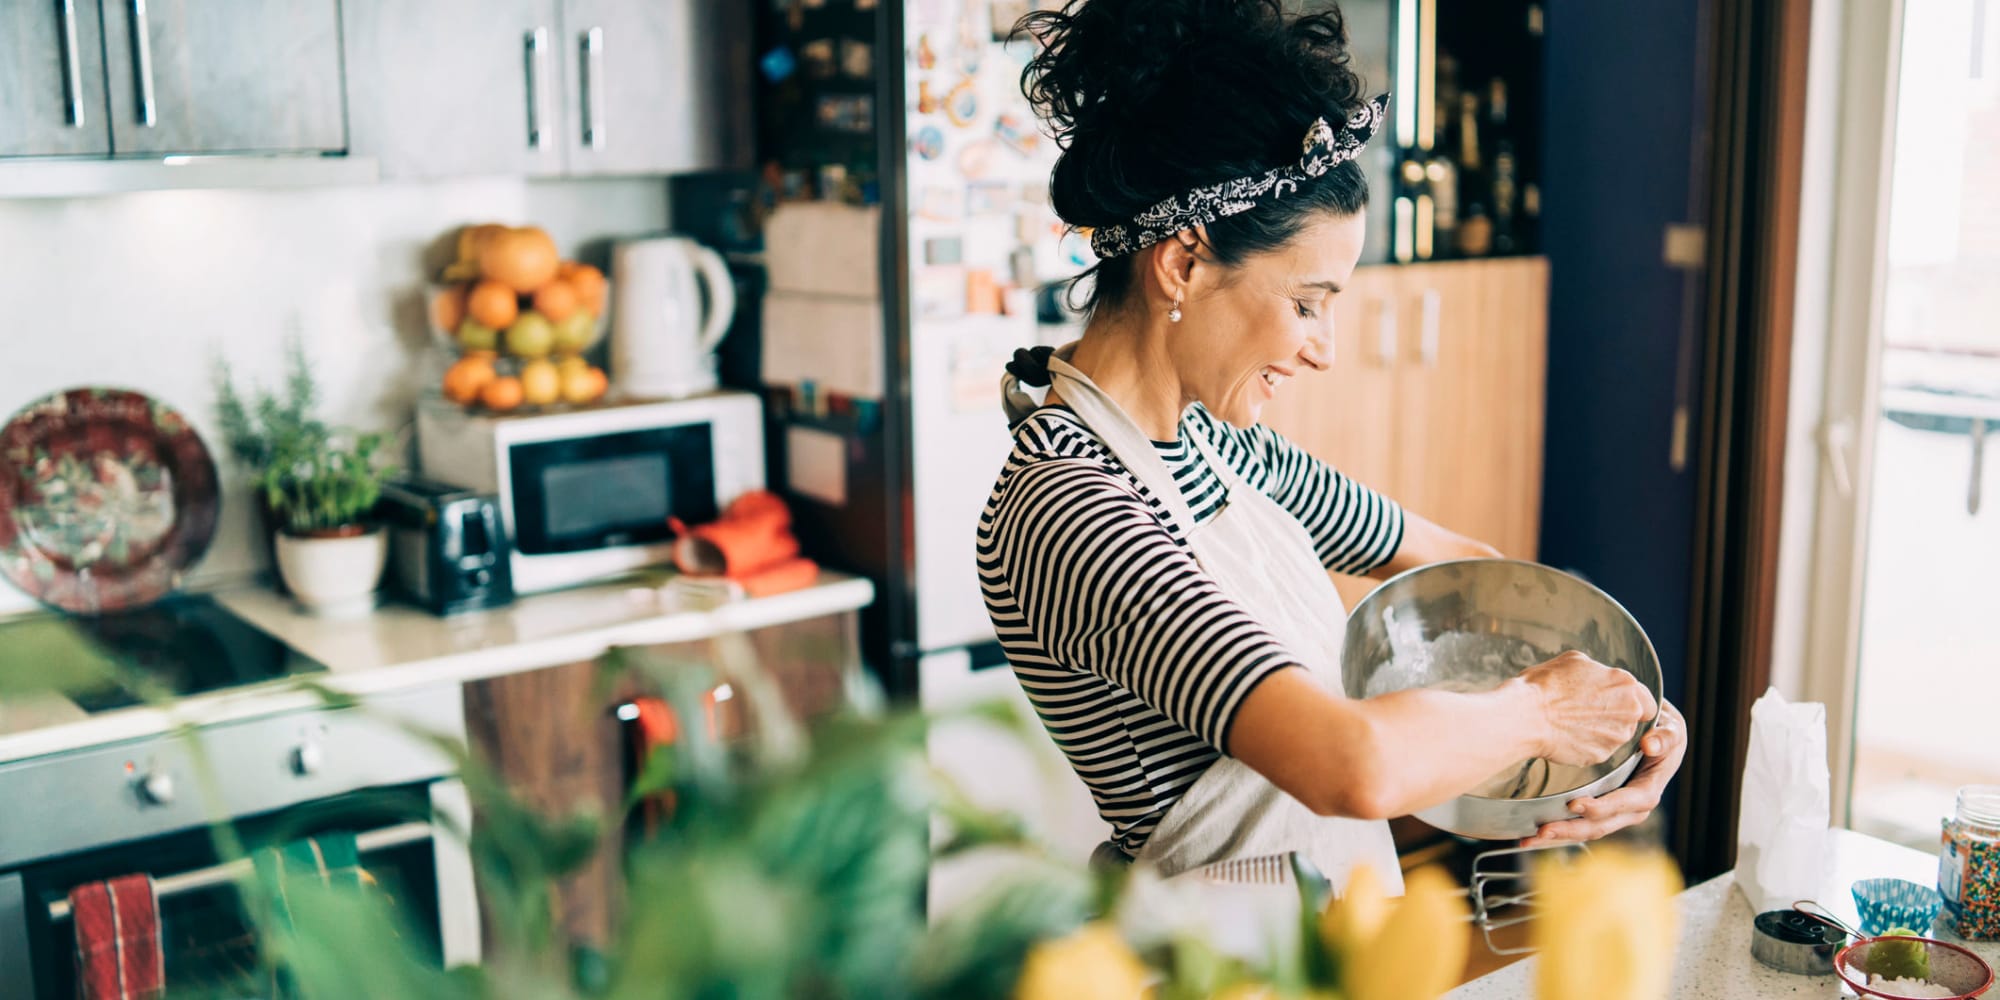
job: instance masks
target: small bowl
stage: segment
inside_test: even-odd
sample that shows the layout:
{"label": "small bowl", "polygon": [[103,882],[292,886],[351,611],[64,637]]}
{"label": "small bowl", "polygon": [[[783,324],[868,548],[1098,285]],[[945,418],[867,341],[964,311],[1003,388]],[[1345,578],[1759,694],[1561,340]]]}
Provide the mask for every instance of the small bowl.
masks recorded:
{"label": "small bowl", "polygon": [[1930,964],[1930,983],[1953,991],[1953,1000],[1969,1000],[1982,995],[1994,982],[1993,970],[1984,960],[1963,947],[1929,938],[1868,938],[1848,947],[1835,956],[1835,971],[1839,978],[1863,997],[1902,998],[1908,994],[1891,993],[1867,985],[1871,952],[1886,941],[1898,943],[1918,941],[1927,948]]}
{"label": "small bowl", "polygon": [[1855,882],[1851,890],[1860,918],[1860,929],[1867,935],[1878,936],[1896,928],[1906,928],[1921,935],[1930,933],[1943,902],[1935,888],[1906,880],[1891,878],[1874,878]]}

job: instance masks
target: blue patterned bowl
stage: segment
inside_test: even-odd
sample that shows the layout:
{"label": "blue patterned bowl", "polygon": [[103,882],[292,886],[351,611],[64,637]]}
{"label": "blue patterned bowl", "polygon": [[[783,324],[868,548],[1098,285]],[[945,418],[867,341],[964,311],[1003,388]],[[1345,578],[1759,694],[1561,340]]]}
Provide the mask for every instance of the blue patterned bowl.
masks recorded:
{"label": "blue patterned bowl", "polygon": [[1866,935],[1877,936],[1897,927],[1909,929],[1927,937],[1943,903],[1935,888],[1901,879],[1877,878],[1855,882],[1851,889],[1861,921],[1861,929]]}

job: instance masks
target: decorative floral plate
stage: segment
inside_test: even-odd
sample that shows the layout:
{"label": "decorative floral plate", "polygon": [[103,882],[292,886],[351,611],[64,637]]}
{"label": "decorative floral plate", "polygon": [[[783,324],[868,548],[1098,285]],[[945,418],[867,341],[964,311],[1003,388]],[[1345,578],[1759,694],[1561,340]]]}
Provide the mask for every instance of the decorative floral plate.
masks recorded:
{"label": "decorative floral plate", "polygon": [[43,602],[70,612],[95,613],[129,609],[149,603],[179,587],[183,573],[201,558],[215,535],[220,505],[215,464],[202,441],[181,413],[143,394],[127,390],[82,388],[52,394],[19,411],[0,431],[0,575]]}

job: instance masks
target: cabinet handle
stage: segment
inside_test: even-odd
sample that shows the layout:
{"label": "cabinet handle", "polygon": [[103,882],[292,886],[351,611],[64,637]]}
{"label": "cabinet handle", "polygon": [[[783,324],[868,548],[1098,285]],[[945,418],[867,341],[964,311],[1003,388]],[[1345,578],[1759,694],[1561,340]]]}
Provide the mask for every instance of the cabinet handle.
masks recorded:
{"label": "cabinet handle", "polygon": [[1441,333],[1441,293],[1435,289],[1425,289],[1421,298],[1421,327],[1420,348],[1423,366],[1434,369],[1439,361]]}
{"label": "cabinet handle", "polygon": [[85,123],[78,41],[75,20],[74,0],[62,0],[60,12],[64,44],[66,97],[68,125],[74,128],[82,128]]}
{"label": "cabinet handle", "polygon": [[602,149],[604,134],[602,91],[603,31],[601,27],[592,27],[581,35],[582,56],[581,79],[582,141],[589,149]]}
{"label": "cabinet handle", "polygon": [[1380,301],[1376,358],[1379,365],[1385,368],[1392,367],[1396,359],[1398,335],[1398,325],[1395,301],[1391,296]]}
{"label": "cabinet handle", "polygon": [[146,0],[131,0],[131,9],[135,66],[138,94],[138,124],[144,127],[155,127],[157,123],[157,114],[149,32],[149,20]]}
{"label": "cabinet handle", "polygon": [[540,116],[542,99],[540,91],[540,84],[543,76],[545,53],[547,46],[547,28],[538,26],[524,35],[525,61],[525,71],[527,87],[527,144],[530,149],[539,149],[541,144]]}

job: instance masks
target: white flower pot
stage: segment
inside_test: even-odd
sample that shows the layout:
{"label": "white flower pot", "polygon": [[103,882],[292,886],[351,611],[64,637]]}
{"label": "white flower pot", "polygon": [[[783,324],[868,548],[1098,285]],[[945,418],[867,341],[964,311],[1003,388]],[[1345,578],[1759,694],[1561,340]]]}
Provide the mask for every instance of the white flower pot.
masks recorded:
{"label": "white flower pot", "polygon": [[276,537],[276,559],[280,575],[294,598],[308,611],[323,616],[338,617],[364,614],[374,607],[376,590],[386,562],[387,533],[377,526],[355,536],[303,537],[280,533]]}

